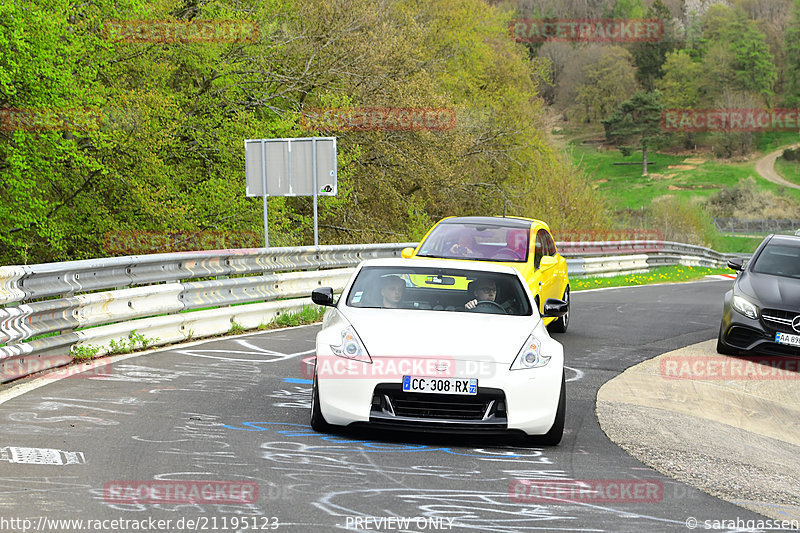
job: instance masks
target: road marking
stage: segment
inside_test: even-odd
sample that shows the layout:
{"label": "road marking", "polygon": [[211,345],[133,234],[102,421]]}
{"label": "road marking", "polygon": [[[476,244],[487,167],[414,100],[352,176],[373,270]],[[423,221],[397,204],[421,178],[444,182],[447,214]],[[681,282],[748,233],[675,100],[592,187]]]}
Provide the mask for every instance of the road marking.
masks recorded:
{"label": "road marking", "polygon": [[11,463],[24,464],[51,465],[59,465],[82,464],[86,463],[85,457],[83,452],[75,452],[46,448],[37,448],[8,446],[0,449],[0,461],[6,461]]}

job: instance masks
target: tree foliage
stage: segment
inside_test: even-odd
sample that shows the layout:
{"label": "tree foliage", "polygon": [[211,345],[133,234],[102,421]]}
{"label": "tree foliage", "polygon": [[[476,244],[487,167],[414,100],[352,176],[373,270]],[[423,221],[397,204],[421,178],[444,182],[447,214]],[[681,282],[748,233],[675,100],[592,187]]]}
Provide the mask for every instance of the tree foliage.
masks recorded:
{"label": "tree foliage", "polygon": [[[103,115],[101,124],[77,123],[54,129],[0,128],[0,259],[5,263],[43,262],[109,255],[103,244],[110,231],[262,231],[261,199],[245,197],[243,139],[335,135],[339,138],[339,196],[320,199],[321,243],[400,241],[418,238],[431,223],[444,215],[500,213],[547,217],[554,227],[600,224],[604,218],[602,204],[585,182],[549,144],[543,130],[544,104],[539,94],[547,65],[507,37],[510,14],[476,0],[400,0],[380,4],[369,0],[251,0],[214,2],[146,0],[22,0],[0,3],[0,108],[63,113],[70,110],[97,110]],[[315,107],[380,107],[443,107],[456,112],[456,127],[446,131],[311,131],[299,121],[304,109]],[[255,41],[137,42],[113,36],[108,21],[154,21],[239,21],[257,26]],[[273,246],[311,243],[311,198],[269,198],[270,239]]]}
{"label": "tree foliage", "polygon": [[663,29],[663,36],[659,41],[635,43],[631,49],[636,69],[636,78],[640,86],[647,90],[653,90],[655,80],[662,76],[662,66],[666,60],[667,54],[677,46],[675,30],[673,26],[671,13],[662,0],[657,0],[647,9],[646,18],[651,19],[656,19],[661,22]]}
{"label": "tree foliage", "polygon": [[784,41],[785,45],[786,70],[785,83],[787,91],[784,99],[787,106],[800,106],[800,0],[795,0],[790,25],[787,27]]}
{"label": "tree foliage", "polygon": [[576,107],[575,115],[582,120],[596,122],[608,116],[622,102],[633,94],[636,89],[635,73],[630,52],[619,46],[602,47],[602,52],[596,63],[585,66],[583,71],[584,79],[582,83],[577,86]]}
{"label": "tree foliage", "polygon": [[629,154],[634,147],[641,148],[643,153],[643,176],[648,175],[648,166],[647,153],[648,147],[656,146],[662,142],[666,136],[660,125],[662,106],[660,93],[652,92],[638,91],[628,100],[622,103],[618,109],[607,119],[602,121],[605,129],[606,137],[617,145],[624,154]]}

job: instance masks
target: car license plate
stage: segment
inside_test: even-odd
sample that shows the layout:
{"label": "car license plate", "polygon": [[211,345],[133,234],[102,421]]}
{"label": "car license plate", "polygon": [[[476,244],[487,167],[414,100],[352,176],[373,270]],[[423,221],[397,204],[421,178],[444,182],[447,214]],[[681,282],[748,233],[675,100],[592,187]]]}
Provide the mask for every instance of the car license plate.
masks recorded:
{"label": "car license plate", "polygon": [[793,346],[800,347],[800,335],[796,335],[783,333],[776,333],[775,342],[781,344]]}
{"label": "car license plate", "polygon": [[403,376],[403,391],[408,392],[414,392],[444,394],[473,395],[477,395],[477,386],[478,382],[477,378],[441,378],[425,377]]}

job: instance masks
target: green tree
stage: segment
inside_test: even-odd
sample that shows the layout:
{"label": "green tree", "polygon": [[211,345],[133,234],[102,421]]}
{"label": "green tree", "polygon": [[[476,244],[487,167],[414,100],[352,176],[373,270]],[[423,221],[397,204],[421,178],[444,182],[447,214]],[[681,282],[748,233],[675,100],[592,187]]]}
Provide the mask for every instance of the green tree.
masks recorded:
{"label": "green tree", "polygon": [[702,58],[702,74],[698,81],[703,104],[709,105],[725,91],[735,87],[735,58],[728,43],[714,42],[708,48]]}
{"label": "green tree", "polygon": [[655,81],[655,89],[661,93],[663,105],[667,108],[690,108],[699,106],[701,95],[701,85],[703,70],[703,64],[693,60],[691,52],[687,50],[676,50],[667,54],[663,69],[663,76]]}
{"label": "green tree", "polygon": [[644,4],[641,0],[617,0],[610,14],[610,18],[643,18],[646,11]]}
{"label": "green tree", "polygon": [[[654,81],[655,88],[661,95],[661,101],[666,109],[683,109],[699,107],[703,93],[704,67],[702,63],[693,59],[691,51],[682,49],[668,53],[663,68],[663,77]],[[692,132],[683,132],[674,135],[674,140],[688,147],[694,146],[696,139],[696,134]]]}
{"label": "green tree", "polygon": [[626,156],[636,147],[640,147],[642,151],[643,176],[647,176],[648,172],[647,151],[649,146],[657,146],[667,137],[660,127],[661,113],[663,106],[660,100],[660,93],[639,91],[628,100],[622,103],[619,108],[609,117],[602,121],[607,139],[615,143]]}
{"label": "green tree", "polygon": [[766,100],[770,99],[777,76],[774,58],[766,41],[765,35],[759,31],[756,22],[747,18],[745,12],[720,5],[710,7],[704,18],[705,25],[702,50],[706,67],[706,74],[704,84],[708,87],[709,98],[716,98],[726,90],[736,90],[759,94]]}
{"label": "green tree", "polygon": [[598,121],[612,113],[622,102],[633,94],[636,88],[635,75],[635,70],[631,63],[632,59],[630,53],[622,47],[616,46],[604,48],[603,53],[595,64],[587,65],[584,70],[585,80],[577,89],[577,95],[576,99],[578,116],[587,121]]}
{"label": "green tree", "polygon": [[636,69],[636,79],[645,90],[652,90],[654,86],[654,81],[662,76],[662,66],[666,59],[667,54],[675,48],[676,44],[675,30],[673,26],[671,13],[662,0],[657,0],[648,8],[646,16],[649,19],[657,19],[661,22],[663,29],[663,36],[661,40],[654,42],[643,42],[632,45],[631,49]]}
{"label": "green tree", "polygon": [[[545,114],[540,94],[545,63],[529,59],[524,48],[507,38],[511,14],[476,0],[401,0],[387,4],[366,0],[342,0],[335,5],[313,0],[243,0],[234,3],[187,0],[44,0],[40,2],[0,2],[0,109],[100,109],[102,125],[71,125],[55,130],[0,129],[0,263],[46,262],[109,255],[103,244],[107,232],[141,230],[196,232],[206,229],[232,232],[261,230],[261,200],[245,197],[243,139],[333,134],[338,137],[339,196],[320,200],[321,243],[403,241],[418,235],[435,219],[452,214],[500,212],[547,217],[554,227],[599,224],[605,215],[597,195],[549,144],[541,117]],[[456,126],[444,131],[313,131],[301,123],[301,113],[310,107],[436,107],[453,110]],[[225,21],[257,26],[257,37],[243,41],[135,42],[109,34],[108,20],[194,22]],[[269,198],[270,240],[273,245],[299,245],[311,242],[312,206],[310,198]]]}
{"label": "green tree", "polygon": [[786,106],[800,106],[800,0],[795,0],[791,20],[786,30],[784,44],[786,62],[785,73],[785,85],[786,89],[784,99]]}
{"label": "green tree", "polygon": [[773,57],[766,42],[764,34],[757,30],[754,22],[749,20],[745,21],[740,20],[730,26],[730,49],[734,56],[735,80],[739,88],[746,91],[760,94],[767,99],[773,95],[773,88],[777,75]]}

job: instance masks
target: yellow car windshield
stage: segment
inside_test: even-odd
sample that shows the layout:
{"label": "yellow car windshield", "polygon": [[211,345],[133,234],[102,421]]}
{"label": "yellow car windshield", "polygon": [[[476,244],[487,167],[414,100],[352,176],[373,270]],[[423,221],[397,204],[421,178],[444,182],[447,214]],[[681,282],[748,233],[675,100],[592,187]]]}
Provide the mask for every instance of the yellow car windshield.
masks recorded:
{"label": "yellow car windshield", "polygon": [[503,262],[526,262],[528,257],[530,229],[518,226],[510,227],[499,225],[460,223],[441,223],[434,228],[422,244],[417,255],[423,257],[429,257],[494,261]]}

